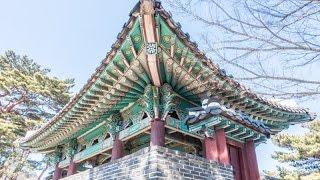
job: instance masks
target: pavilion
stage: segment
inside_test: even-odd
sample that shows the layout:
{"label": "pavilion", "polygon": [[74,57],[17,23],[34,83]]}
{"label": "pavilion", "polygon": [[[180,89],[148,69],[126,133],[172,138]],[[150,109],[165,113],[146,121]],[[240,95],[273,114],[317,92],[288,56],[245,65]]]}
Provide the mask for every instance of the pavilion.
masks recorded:
{"label": "pavilion", "polygon": [[234,179],[246,179],[255,180],[260,178],[256,156],[255,147],[264,142],[271,136],[287,128],[292,124],[307,122],[316,117],[305,109],[287,107],[255,94],[229,76],[199,50],[196,43],[190,41],[190,35],[181,31],[181,25],[173,20],[170,13],[163,9],[160,2],[151,0],[141,0],[130,13],[130,18],[124,25],[111,49],[86,84],[57,115],[32,134],[20,140],[20,147],[45,154],[47,159],[55,166],[53,180],[69,176],[84,170],[90,166],[96,167],[103,164],[115,162],[119,159],[150,146],[159,146],[206,158],[210,162],[214,161],[226,166],[231,165]]}

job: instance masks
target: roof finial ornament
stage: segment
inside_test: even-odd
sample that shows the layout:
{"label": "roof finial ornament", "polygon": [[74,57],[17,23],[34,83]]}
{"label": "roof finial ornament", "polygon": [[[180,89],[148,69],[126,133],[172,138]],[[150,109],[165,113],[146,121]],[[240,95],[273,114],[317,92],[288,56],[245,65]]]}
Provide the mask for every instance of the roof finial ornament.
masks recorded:
{"label": "roof finial ornament", "polygon": [[141,4],[140,10],[141,14],[146,15],[150,15],[154,14],[154,1],[152,0],[140,0]]}

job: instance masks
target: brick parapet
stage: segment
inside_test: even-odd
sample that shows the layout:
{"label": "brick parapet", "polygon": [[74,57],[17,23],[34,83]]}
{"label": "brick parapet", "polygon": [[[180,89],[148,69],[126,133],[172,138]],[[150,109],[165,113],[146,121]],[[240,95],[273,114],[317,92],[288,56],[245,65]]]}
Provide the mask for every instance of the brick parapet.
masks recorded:
{"label": "brick parapet", "polygon": [[228,165],[226,166],[214,161],[209,161],[204,158],[190,154],[162,147],[155,146],[145,148],[119,159],[82,172],[70,176],[63,179],[65,180],[94,179],[96,180],[105,179],[138,179],[136,180],[145,179],[210,179],[229,180],[233,179],[232,167]]}

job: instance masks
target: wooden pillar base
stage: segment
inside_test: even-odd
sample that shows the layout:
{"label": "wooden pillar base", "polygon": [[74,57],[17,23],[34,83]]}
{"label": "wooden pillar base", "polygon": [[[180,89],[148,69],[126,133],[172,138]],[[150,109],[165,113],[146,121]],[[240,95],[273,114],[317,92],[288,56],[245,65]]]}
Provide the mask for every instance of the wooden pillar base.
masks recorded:
{"label": "wooden pillar base", "polygon": [[216,141],[216,139],[211,137],[205,137],[204,141],[203,142],[203,147],[204,157],[208,160],[218,161],[219,159],[218,155],[218,151]]}
{"label": "wooden pillar base", "polygon": [[151,123],[151,137],[150,145],[153,146],[160,146],[164,147],[165,145],[165,122],[157,118],[158,119],[153,119]]}
{"label": "wooden pillar base", "polygon": [[76,166],[76,164],[73,160],[73,156],[70,161],[70,164],[68,168],[67,175],[68,176],[75,174],[77,169]]}
{"label": "wooden pillar base", "polygon": [[260,176],[258,166],[256,155],[254,141],[252,140],[245,142],[245,150],[246,156],[249,175],[249,180],[259,180],[260,178]]}
{"label": "wooden pillar base", "polygon": [[63,169],[59,168],[59,163],[57,163],[55,167],[55,170],[53,176],[53,180],[59,180],[62,176],[62,170]]}
{"label": "wooden pillar base", "polygon": [[112,152],[111,161],[113,161],[123,157],[124,153],[124,145],[123,143],[119,138],[117,134],[115,137],[114,143],[112,148]]}
{"label": "wooden pillar base", "polygon": [[219,161],[225,165],[229,165],[230,163],[228,151],[226,137],[224,130],[225,129],[216,129],[215,132],[215,136],[216,138],[218,151]]}

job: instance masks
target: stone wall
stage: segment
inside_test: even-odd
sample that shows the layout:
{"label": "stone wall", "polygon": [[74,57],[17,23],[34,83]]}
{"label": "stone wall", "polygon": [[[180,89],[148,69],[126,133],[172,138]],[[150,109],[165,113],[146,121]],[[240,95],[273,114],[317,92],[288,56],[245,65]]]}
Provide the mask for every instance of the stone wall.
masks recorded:
{"label": "stone wall", "polygon": [[108,163],[92,169],[84,171],[68,177],[64,178],[64,180],[75,180],[90,179],[94,180],[107,179],[134,179],[138,180],[149,179],[224,179],[229,180],[233,179],[232,168],[231,166],[225,166],[213,161],[209,161],[204,158],[161,147],[147,147],[132,154],[124,157],[114,162]]}

